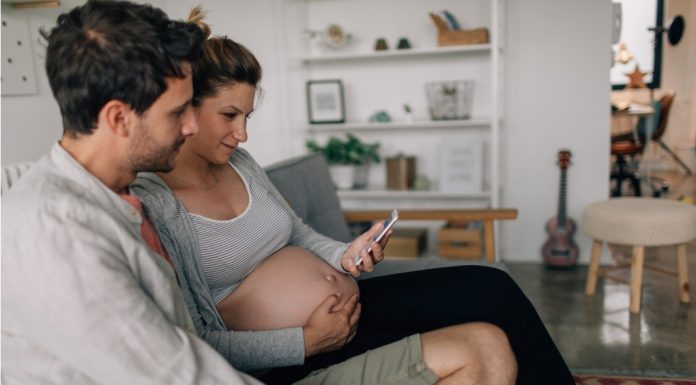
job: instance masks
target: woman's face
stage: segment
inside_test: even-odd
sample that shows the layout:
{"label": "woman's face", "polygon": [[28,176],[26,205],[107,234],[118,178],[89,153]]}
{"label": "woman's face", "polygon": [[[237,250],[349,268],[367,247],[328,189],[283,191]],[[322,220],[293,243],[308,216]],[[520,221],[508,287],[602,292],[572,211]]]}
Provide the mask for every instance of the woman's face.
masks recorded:
{"label": "woman's face", "polygon": [[215,164],[224,164],[240,143],[244,143],[247,139],[246,124],[248,119],[253,111],[256,88],[246,83],[238,83],[219,89],[214,96],[204,99],[196,110],[196,117],[200,132],[187,140],[186,145],[190,146],[191,150],[200,156]]}

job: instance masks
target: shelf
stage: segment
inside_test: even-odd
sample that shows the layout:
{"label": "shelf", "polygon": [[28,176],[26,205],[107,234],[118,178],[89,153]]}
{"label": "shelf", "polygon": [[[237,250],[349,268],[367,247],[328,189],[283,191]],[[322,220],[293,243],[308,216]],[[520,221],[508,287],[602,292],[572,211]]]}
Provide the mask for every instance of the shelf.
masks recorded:
{"label": "shelf", "polygon": [[426,121],[402,122],[356,122],[333,124],[311,124],[306,126],[305,130],[311,132],[371,131],[391,131],[417,129],[448,129],[468,127],[489,127],[492,120],[488,117],[477,117],[472,119],[460,120]]}
{"label": "shelf", "polygon": [[477,53],[490,53],[491,48],[491,44],[478,44],[474,45],[468,45],[445,47],[437,47],[416,49],[393,50],[358,53],[332,53],[317,55],[306,56],[301,59],[305,64],[350,60],[374,60],[394,58],[415,57],[428,57],[452,54]]}
{"label": "shelf", "polygon": [[339,198],[371,198],[394,199],[402,198],[415,199],[485,199],[490,197],[490,192],[467,193],[432,191],[418,191],[382,190],[337,190]]}

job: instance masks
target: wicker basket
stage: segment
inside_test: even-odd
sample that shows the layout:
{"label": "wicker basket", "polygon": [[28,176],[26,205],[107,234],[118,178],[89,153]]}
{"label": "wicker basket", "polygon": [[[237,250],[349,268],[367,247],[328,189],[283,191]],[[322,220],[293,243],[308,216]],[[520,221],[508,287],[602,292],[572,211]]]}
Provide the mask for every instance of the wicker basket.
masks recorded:
{"label": "wicker basket", "polygon": [[482,27],[482,28],[467,30],[456,30],[440,31],[438,34],[438,46],[450,46],[474,44],[485,44],[489,42],[489,34],[487,28]]}
{"label": "wicker basket", "polygon": [[469,119],[471,113],[474,95],[475,84],[473,80],[458,80],[454,81],[446,81],[430,82],[426,83],[426,94],[428,99],[430,116],[432,120],[450,120]]}

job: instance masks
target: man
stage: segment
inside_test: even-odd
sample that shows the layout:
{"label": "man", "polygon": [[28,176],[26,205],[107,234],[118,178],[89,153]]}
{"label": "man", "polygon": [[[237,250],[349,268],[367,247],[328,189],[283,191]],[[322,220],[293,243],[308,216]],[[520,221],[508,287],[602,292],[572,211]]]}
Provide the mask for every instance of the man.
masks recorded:
{"label": "man", "polygon": [[[58,17],[57,26],[43,36],[47,39],[46,67],[52,90],[61,110],[64,131],[60,142],[3,196],[2,237],[2,384],[259,384],[257,380],[234,370],[215,350],[194,334],[192,323],[170,262],[138,200],[127,189],[139,171],[170,171],[179,148],[197,129],[191,106],[192,88],[190,63],[198,57],[204,35],[195,25],[169,20],[162,11],[147,5],[110,1],[92,0]],[[472,323],[412,336],[315,373],[299,382],[303,384],[431,384],[441,379],[459,383],[500,384],[513,382],[517,364],[503,332],[491,325]]]}
{"label": "man", "polygon": [[47,39],[46,70],[63,117],[64,132],[60,141],[3,197],[2,240],[2,384],[199,384],[210,383],[243,384],[260,383],[252,378],[236,372],[217,352],[192,333],[191,320],[179,291],[173,269],[142,240],[153,239],[141,219],[139,202],[128,195],[127,187],[141,170],[171,171],[179,146],[198,129],[190,105],[192,94],[190,63],[198,57],[204,37],[198,28],[190,24],[169,20],[163,12],[150,6],[116,2],[92,1],[59,17],[55,28],[42,34]]}

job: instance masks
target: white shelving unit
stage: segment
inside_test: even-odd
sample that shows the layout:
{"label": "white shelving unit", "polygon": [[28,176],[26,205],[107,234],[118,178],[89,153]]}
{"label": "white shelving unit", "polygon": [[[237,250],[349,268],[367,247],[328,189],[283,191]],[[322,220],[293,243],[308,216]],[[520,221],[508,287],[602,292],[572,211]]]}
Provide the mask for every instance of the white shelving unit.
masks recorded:
{"label": "white shelving unit", "polygon": [[[339,197],[344,208],[383,209],[395,207],[410,208],[433,208],[500,207],[499,157],[501,117],[501,58],[502,0],[475,0],[471,3],[452,0],[434,0],[427,2],[416,0],[287,0],[282,11],[283,21],[289,44],[285,51],[289,64],[285,74],[289,100],[295,100],[286,112],[297,134],[324,142],[331,136],[351,132],[367,142],[380,141],[383,159],[401,152],[418,157],[418,171],[436,181],[439,164],[437,143],[462,135],[473,135],[484,139],[484,191],[474,193],[438,192],[436,182],[430,191],[389,191],[384,188],[384,178],[372,178],[367,190],[339,190]],[[472,119],[435,121],[428,120],[424,84],[429,81],[457,80],[471,78],[477,82]],[[344,82],[347,122],[342,124],[307,124],[305,80],[340,79]],[[430,11],[437,11],[447,9],[459,18],[465,29],[486,26],[489,30],[490,44],[437,47],[435,29],[426,14]],[[330,51],[303,35],[303,30],[319,30],[331,23],[337,23],[347,31],[358,35],[355,43],[344,50]],[[403,36],[409,37],[414,48],[401,50],[373,51],[372,44],[377,37],[386,37],[391,43]],[[421,107],[414,121],[403,121],[398,110],[404,103]],[[390,122],[376,123],[366,121],[372,112],[387,109],[394,119]],[[371,173],[384,173],[384,162],[372,168]],[[391,11],[389,24],[381,16]]]}

